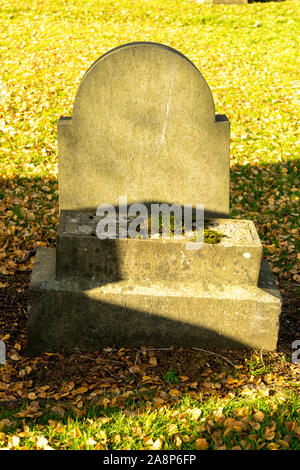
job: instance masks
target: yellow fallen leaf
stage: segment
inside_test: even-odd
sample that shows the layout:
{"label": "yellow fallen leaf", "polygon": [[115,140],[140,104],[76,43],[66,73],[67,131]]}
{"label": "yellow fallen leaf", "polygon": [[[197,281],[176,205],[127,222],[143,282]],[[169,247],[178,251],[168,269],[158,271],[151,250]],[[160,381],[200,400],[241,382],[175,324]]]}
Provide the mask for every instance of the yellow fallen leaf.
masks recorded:
{"label": "yellow fallen leaf", "polygon": [[273,440],[275,436],[275,432],[270,428],[266,428],[265,430],[265,434],[264,435],[266,440]]}
{"label": "yellow fallen leaf", "polygon": [[275,450],[279,449],[280,446],[277,444],[273,443],[269,443],[267,446],[268,449],[271,450]]}
{"label": "yellow fallen leaf", "polygon": [[93,446],[97,444],[97,440],[96,442],[93,438],[89,437],[87,441],[87,443],[89,446]]}
{"label": "yellow fallen leaf", "polygon": [[279,439],[278,442],[283,448],[288,449],[289,449],[289,443],[287,441]]}
{"label": "yellow fallen leaf", "polygon": [[67,393],[74,389],[75,384],[72,380],[72,382],[68,382],[63,384],[61,388],[61,392],[63,393]]}
{"label": "yellow fallen leaf", "polygon": [[178,432],[178,428],[176,424],[170,424],[167,428],[167,432],[169,435],[174,434]]}
{"label": "yellow fallen leaf", "polygon": [[47,447],[48,441],[44,436],[40,436],[37,441],[36,443],[36,447],[39,449],[44,449],[46,445]]}
{"label": "yellow fallen leaf", "polygon": [[265,418],[265,416],[263,412],[261,411],[256,411],[258,412],[254,413],[253,417],[255,421],[259,422],[263,422]]}
{"label": "yellow fallen leaf", "polygon": [[224,423],[224,427],[232,427],[236,424],[236,420],[233,418],[229,418],[225,419]]}
{"label": "yellow fallen leaf", "polygon": [[97,434],[97,438],[98,438],[102,441],[106,442],[107,438],[107,436],[105,432],[106,431],[100,430]]}
{"label": "yellow fallen leaf", "polygon": [[33,400],[35,400],[37,397],[35,393],[33,392],[31,392],[27,395],[28,399]]}
{"label": "yellow fallen leaf", "polygon": [[88,387],[83,387],[85,386],[81,387],[80,387],[72,391],[72,395],[77,395],[81,394],[79,395],[86,393],[88,391]]}
{"label": "yellow fallen leaf", "polygon": [[207,450],[207,449],[209,445],[206,439],[202,438],[198,438],[200,439],[197,439],[196,444],[196,450]]}
{"label": "yellow fallen leaf", "polygon": [[268,251],[268,252],[272,253],[276,253],[277,249],[275,245],[274,244],[272,245],[265,245],[265,247]]}
{"label": "yellow fallen leaf", "polygon": [[242,427],[238,425],[234,425],[233,428],[234,431],[239,433],[240,432],[242,431]]}
{"label": "yellow fallen leaf", "polygon": [[119,444],[121,442],[121,438],[119,434],[118,434],[114,436],[113,441],[115,444]]}
{"label": "yellow fallen leaf", "polygon": [[72,429],[69,433],[70,436],[74,438],[78,438],[82,436],[82,434],[79,428],[77,427],[76,427]]}
{"label": "yellow fallen leaf", "polygon": [[2,341],[6,341],[10,339],[10,334],[7,334],[1,338]]}
{"label": "yellow fallen leaf", "polygon": [[18,446],[20,442],[20,438],[16,436],[10,436],[8,440],[8,448],[13,449],[17,447],[18,447]]}
{"label": "yellow fallen leaf", "polygon": [[163,442],[161,438],[157,438],[154,442],[152,446],[151,445],[151,450],[161,450],[163,445]]}
{"label": "yellow fallen leaf", "polygon": [[189,413],[190,417],[190,419],[194,420],[198,420],[202,413],[201,409],[197,408],[193,408],[195,409],[191,409]]}
{"label": "yellow fallen leaf", "polygon": [[155,402],[153,403],[160,404],[165,403],[166,400],[160,397],[154,397],[153,401]]}
{"label": "yellow fallen leaf", "polygon": [[142,381],[145,383],[153,381],[151,380],[153,379],[149,376],[146,375],[142,377]]}
{"label": "yellow fallen leaf", "polygon": [[297,423],[295,422],[297,421],[290,422],[292,421],[288,421],[287,423],[286,421],[286,428],[288,432],[293,432],[295,429]]}
{"label": "yellow fallen leaf", "polygon": [[143,438],[143,444],[146,446],[151,446],[153,445],[153,441],[151,437],[152,436],[147,436]]}

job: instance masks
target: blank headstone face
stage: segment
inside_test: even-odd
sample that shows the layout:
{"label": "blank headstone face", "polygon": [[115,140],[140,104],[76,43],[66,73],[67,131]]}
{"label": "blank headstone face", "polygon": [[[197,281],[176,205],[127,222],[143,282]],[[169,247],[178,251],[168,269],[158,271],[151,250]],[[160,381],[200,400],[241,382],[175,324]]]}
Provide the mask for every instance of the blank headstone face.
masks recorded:
{"label": "blank headstone face", "polygon": [[229,122],[225,116],[216,116],[211,92],[205,80],[197,68],[184,55],[169,47],[154,43],[131,43],[115,49],[102,56],[88,69],[81,82],[74,102],[72,118],[60,118],[58,129],[60,209],[78,210],[95,209],[101,204],[111,204],[118,206],[120,196],[127,196],[127,204],[138,203],[164,202],[171,204],[204,204],[207,215],[228,215],[229,207]]}

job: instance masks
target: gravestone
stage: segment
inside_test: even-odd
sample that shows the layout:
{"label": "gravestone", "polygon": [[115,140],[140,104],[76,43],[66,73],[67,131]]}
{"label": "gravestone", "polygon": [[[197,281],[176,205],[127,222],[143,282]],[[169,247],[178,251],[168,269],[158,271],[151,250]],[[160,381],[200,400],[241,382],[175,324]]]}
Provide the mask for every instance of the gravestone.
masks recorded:
{"label": "gravestone", "polygon": [[[56,248],[39,248],[31,281],[29,305],[28,354],[96,349],[107,346],[139,346],[143,345],[199,347],[262,348],[272,350],[276,348],[281,301],[279,293],[267,263],[261,261],[262,247],[252,221],[229,220],[229,123],[225,115],[216,115],[212,95],[201,73],[185,56],[170,47],[153,43],[132,43],[114,49],[98,59],[84,75],[75,98],[72,118],[60,118],[58,125],[60,218]],[[138,239],[122,238],[101,240],[96,235],[99,218],[96,212],[98,205],[111,204],[119,210],[119,198],[125,196],[129,205],[161,203],[196,206],[203,203],[209,229],[219,231],[223,236],[217,245],[205,243],[200,250],[188,250],[182,239]]]}
{"label": "gravestone", "polygon": [[59,178],[60,209],[71,210],[96,210],[99,204],[106,203],[118,205],[119,196],[127,195],[127,204],[157,201],[173,204],[205,204],[207,216],[229,216],[229,122],[224,115],[215,116],[214,102],[208,85],[196,67],[180,53],[166,46],[152,43],[133,43],[115,49],[101,57],[90,67],[83,78],[75,98],[72,118],[61,118],[58,124]]}

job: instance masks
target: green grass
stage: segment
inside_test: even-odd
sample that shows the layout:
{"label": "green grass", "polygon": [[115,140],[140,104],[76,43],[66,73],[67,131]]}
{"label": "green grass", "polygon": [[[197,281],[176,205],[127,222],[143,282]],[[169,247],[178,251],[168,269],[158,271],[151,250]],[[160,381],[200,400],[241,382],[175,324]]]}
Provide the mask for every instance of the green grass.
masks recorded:
{"label": "green grass", "polygon": [[179,378],[177,373],[173,369],[169,369],[164,375],[163,378],[166,382],[171,383],[178,383],[180,382],[180,378]]}
{"label": "green grass", "polygon": [[[88,407],[85,416],[77,417],[69,408],[63,417],[52,411],[50,403],[39,418],[26,420],[15,417],[16,411],[2,411],[0,418],[10,421],[8,426],[2,426],[1,442],[3,447],[27,449],[43,448],[48,445],[54,449],[119,449],[150,449],[157,448],[167,450],[177,449],[194,450],[197,446],[198,439],[205,439],[209,449],[231,449],[238,445],[241,449],[269,449],[271,444],[277,448],[300,450],[299,433],[299,415],[300,403],[299,396],[293,395],[286,399],[280,397],[269,399],[247,399],[243,398],[224,401],[212,397],[206,402],[184,397],[174,406],[155,408],[137,401],[131,404],[128,400],[126,411],[113,407]],[[257,415],[259,411],[263,413],[258,421]],[[225,421],[232,417],[233,422]],[[12,440],[13,435],[18,441]]]}
{"label": "green grass", "polygon": [[[299,3],[295,1],[252,3],[245,5],[200,5],[194,0],[135,0],[85,0],[41,0],[15,2],[0,0],[1,59],[0,94],[0,271],[4,276],[15,273],[16,267],[12,260],[41,244],[54,246],[58,219],[57,151],[57,121],[61,115],[70,116],[76,91],[84,72],[98,57],[112,48],[131,41],[153,41],[166,44],[179,50],[195,63],[209,84],[215,101],[216,113],[226,114],[231,124],[231,174],[230,193],[231,217],[253,219],[264,246],[264,255],[269,261],[281,287],[287,290],[299,280],[297,253],[299,249],[298,225],[299,185],[299,132],[297,128],[297,107],[299,103],[298,51],[299,47]],[[52,403],[43,405],[42,415],[36,418],[15,417],[16,410],[0,407],[0,421],[7,418],[14,424],[0,428],[0,447],[14,446],[8,442],[11,436],[21,436],[17,448],[38,448],[37,437],[43,435],[52,448],[101,448],[132,449],[151,448],[151,440],[164,449],[194,449],[199,438],[206,438],[209,448],[267,448],[272,444],[281,448],[299,449],[299,397],[292,394],[286,398],[280,395],[251,398],[237,396],[201,401],[190,394],[171,405],[153,409],[156,391],[151,389],[147,400],[129,402],[126,408],[87,406],[85,416],[77,417],[67,405],[65,415],[61,418],[51,411]],[[239,407],[252,416],[256,409],[263,411],[266,417],[256,430],[250,423],[248,431],[226,430],[224,425],[216,423],[215,415],[222,414],[226,417],[235,417]],[[257,378],[269,371],[259,358],[252,358],[248,365],[249,373]],[[175,367],[166,372],[164,380],[177,386]],[[200,409],[200,416],[194,420],[190,419],[188,409]],[[271,440],[265,437],[266,429],[273,426],[277,425]],[[48,423],[49,419],[61,422],[62,429]],[[89,436],[98,444],[87,444]],[[240,376],[236,369],[234,377]]]}
{"label": "green grass", "polygon": [[[58,222],[57,151],[57,122],[60,116],[72,115],[72,104],[80,81],[85,71],[100,55],[121,44],[133,41],[155,41],[174,47],[191,59],[203,74],[212,91],[217,113],[226,114],[231,124],[231,216],[239,218],[247,218],[254,221],[265,246],[264,256],[268,257],[280,281],[297,281],[298,217],[299,192],[297,186],[299,175],[299,156],[296,149],[299,138],[296,107],[299,102],[298,59],[299,7],[296,1],[253,3],[245,5],[199,5],[195,0],[137,0],[133,3],[128,0],[78,1],[63,2],[58,0],[5,2],[1,0],[0,6],[1,49],[0,156],[1,207],[7,217],[12,206],[25,205],[26,211],[34,213],[34,218],[24,214],[24,224],[4,218],[0,236],[5,243],[7,257],[1,258],[0,271],[6,274],[15,270],[7,261],[16,249],[27,250],[35,248],[38,241],[53,246]],[[50,189],[46,193],[41,189],[44,185]]]}

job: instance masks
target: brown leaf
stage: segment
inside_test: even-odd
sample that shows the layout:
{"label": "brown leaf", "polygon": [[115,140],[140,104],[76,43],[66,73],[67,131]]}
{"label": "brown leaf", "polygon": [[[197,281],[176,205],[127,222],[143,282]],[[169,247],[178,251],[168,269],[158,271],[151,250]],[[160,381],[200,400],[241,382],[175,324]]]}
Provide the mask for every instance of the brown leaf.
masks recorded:
{"label": "brown leaf", "polygon": [[73,390],[75,385],[75,384],[72,380],[71,382],[65,383],[62,385],[61,390],[62,393],[67,393]]}
{"label": "brown leaf", "polygon": [[256,411],[258,412],[254,413],[253,417],[255,421],[260,422],[260,423],[264,421],[265,417],[264,413],[261,411]]}
{"label": "brown leaf", "polygon": [[200,439],[197,439],[196,444],[196,450],[207,450],[209,445],[206,439],[202,438],[198,438]]}
{"label": "brown leaf", "polygon": [[153,441],[151,436],[147,436],[143,438],[143,444],[146,446],[151,446],[153,445]]}
{"label": "brown leaf", "polygon": [[150,356],[149,361],[149,365],[153,366],[157,366],[157,358],[154,356]]}
{"label": "brown leaf", "polygon": [[289,449],[289,443],[287,441],[280,439],[279,438],[278,442],[281,446],[282,447],[286,449]]}
{"label": "brown leaf", "polygon": [[85,393],[89,390],[88,387],[84,386],[82,387],[80,387],[72,391],[72,395],[77,395],[81,394],[80,395]]}
{"label": "brown leaf", "polygon": [[275,450],[279,449],[280,445],[273,443],[269,443],[267,446],[268,449],[271,450]]}
{"label": "brown leaf", "polygon": [[265,430],[265,432],[264,436],[266,440],[273,440],[275,436],[275,432],[270,428],[267,427]]}
{"label": "brown leaf", "polygon": [[58,405],[57,406],[53,406],[51,409],[51,411],[57,414],[62,417],[63,417],[65,413],[65,409],[62,406]]}

